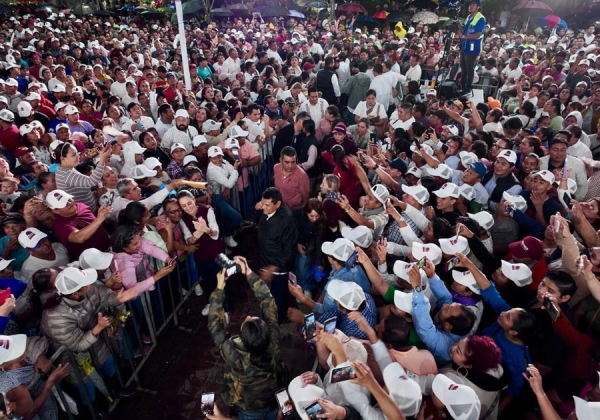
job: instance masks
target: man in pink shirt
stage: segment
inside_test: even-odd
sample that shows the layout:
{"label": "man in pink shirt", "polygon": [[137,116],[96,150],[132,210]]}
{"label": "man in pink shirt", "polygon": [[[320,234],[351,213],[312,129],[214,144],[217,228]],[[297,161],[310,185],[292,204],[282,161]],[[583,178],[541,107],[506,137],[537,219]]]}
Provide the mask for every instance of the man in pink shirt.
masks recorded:
{"label": "man in pink shirt", "polygon": [[297,165],[297,155],[295,150],[292,146],[287,146],[282,149],[280,157],[280,162],[274,166],[274,177],[275,187],[281,192],[284,203],[291,209],[302,207],[308,199],[310,194],[309,179],[307,175],[303,169]]}

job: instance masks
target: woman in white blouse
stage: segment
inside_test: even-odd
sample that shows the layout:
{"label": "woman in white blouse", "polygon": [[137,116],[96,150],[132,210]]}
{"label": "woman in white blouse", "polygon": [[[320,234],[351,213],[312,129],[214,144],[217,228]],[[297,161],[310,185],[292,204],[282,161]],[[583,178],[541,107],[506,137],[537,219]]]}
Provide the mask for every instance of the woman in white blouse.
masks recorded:
{"label": "woman in white blouse", "polygon": [[388,118],[385,106],[376,101],[376,93],[374,89],[369,89],[366,94],[366,100],[358,103],[354,111],[355,121],[357,124],[361,118],[367,118],[370,123],[370,128],[372,132],[376,132],[378,138],[384,138],[383,134],[387,131],[388,125]]}
{"label": "woman in white blouse", "polygon": [[221,225],[225,244],[232,248],[238,246],[232,237],[234,230],[241,226],[242,220],[241,214],[229,204],[230,192],[236,184],[239,175],[238,170],[241,161],[236,161],[233,166],[228,162],[223,160],[223,153],[220,147],[213,146],[208,149],[208,156],[210,161],[207,168],[207,179],[209,188],[212,190],[212,204],[215,209]]}

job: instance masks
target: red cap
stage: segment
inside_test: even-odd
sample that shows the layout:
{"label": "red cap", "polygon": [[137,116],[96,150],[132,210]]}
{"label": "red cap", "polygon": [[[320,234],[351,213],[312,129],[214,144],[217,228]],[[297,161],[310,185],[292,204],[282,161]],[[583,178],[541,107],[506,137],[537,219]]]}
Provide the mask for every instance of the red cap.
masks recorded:
{"label": "red cap", "polygon": [[20,147],[15,150],[14,155],[15,158],[19,158],[30,152],[34,152],[34,148]]}
{"label": "red cap", "polygon": [[513,257],[520,258],[530,258],[535,260],[539,260],[543,257],[544,251],[542,241],[534,237],[530,236],[526,236],[523,240],[511,243],[508,247]]}
{"label": "red cap", "polygon": [[316,66],[310,62],[305,62],[302,67],[304,69],[302,70],[309,71],[311,70]]}

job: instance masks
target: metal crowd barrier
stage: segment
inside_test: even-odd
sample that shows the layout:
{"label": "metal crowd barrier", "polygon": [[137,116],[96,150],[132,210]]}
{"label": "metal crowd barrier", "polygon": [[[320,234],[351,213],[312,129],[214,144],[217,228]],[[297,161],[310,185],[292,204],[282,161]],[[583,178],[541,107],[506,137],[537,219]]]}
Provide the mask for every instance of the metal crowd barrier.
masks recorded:
{"label": "metal crowd barrier", "polygon": [[[170,326],[179,327],[178,312],[190,296],[195,283],[200,280],[195,267],[193,254],[187,254],[179,259],[174,270],[170,275],[156,283],[154,291],[143,293],[134,300],[122,305],[130,315],[124,323],[119,322],[114,336],[110,337],[106,328],[100,337],[109,348],[115,363],[117,381],[121,387],[134,387],[136,391],[157,395],[157,391],[145,388],[138,375],[157,346],[158,337]],[[75,354],[63,346],[51,358],[55,359],[62,355],[70,361],[73,383],[79,390],[83,390],[87,395],[86,401],[81,401],[78,395],[73,395],[79,406],[86,406],[89,413],[89,418],[96,420],[98,418],[92,403],[92,397],[84,384],[89,381],[106,386],[102,377],[92,379],[79,368]],[[152,344],[145,346],[142,339],[142,325],[146,326]],[[94,351],[90,348],[91,362],[97,373],[101,366]],[[108,412],[112,412],[121,400],[110,396]],[[95,386],[96,398],[104,398],[99,387]],[[122,310],[117,310],[113,317],[123,314]],[[64,400],[61,389],[57,386],[61,400]],[[68,418],[73,419],[73,414],[67,409]],[[136,358],[135,350],[136,346],[140,353]],[[159,268],[155,262],[155,271]],[[63,401],[64,407],[69,406]],[[142,316],[137,318],[136,313]]]}

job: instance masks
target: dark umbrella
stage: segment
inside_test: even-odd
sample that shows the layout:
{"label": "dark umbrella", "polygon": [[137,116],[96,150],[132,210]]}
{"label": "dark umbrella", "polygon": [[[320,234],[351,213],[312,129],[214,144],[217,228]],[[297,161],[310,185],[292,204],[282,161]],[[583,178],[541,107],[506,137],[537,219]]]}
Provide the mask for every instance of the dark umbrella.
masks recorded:
{"label": "dark umbrella", "polygon": [[410,20],[410,15],[403,11],[393,11],[388,15],[387,19],[391,22],[408,21]]}
{"label": "dark umbrella", "polygon": [[525,0],[511,10],[514,12],[516,11],[523,12],[529,12],[529,14],[540,12],[552,12],[552,8],[545,3],[540,1],[534,0]]}
{"label": "dark umbrella", "polygon": [[4,4],[0,4],[0,13],[3,14],[12,14],[12,13],[14,9],[11,7]]}
{"label": "dark umbrella", "polygon": [[313,8],[317,8],[321,9],[329,7],[328,6],[328,4],[326,2],[322,1],[313,1],[306,4],[305,7]]}
{"label": "dark umbrella", "polygon": [[232,16],[233,14],[234,13],[230,10],[226,8],[216,8],[212,10],[211,10],[210,14],[213,16]]}
{"label": "dark umbrella", "polygon": [[105,10],[99,10],[93,13],[94,16],[105,17],[115,16],[115,13],[111,11]]}
{"label": "dark umbrella", "polygon": [[144,17],[149,19],[164,18],[165,14],[155,9],[146,9],[139,14]]}
{"label": "dark umbrella", "polygon": [[196,0],[192,0],[182,4],[182,10],[184,15],[187,14],[194,14],[204,9],[204,6],[201,2]]}
{"label": "dark umbrella", "polygon": [[382,23],[378,20],[373,18],[373,17],[366,15],[361,15],[356,18],[354,25],[355,27],[362,26],[367,26],[370,30],[374,27],[380,27]]}
{"label": "dark umbrella", "polygon": [[54,13],[58,14],[58,9],[54,5],[47,3],[42,3],[35,8],[35,11],[36,15],[40,14],[43,18],[45,14],[46,15],[48,16]]}
{"label": "dark umbrella", "polygon": [[281,17],[289,15],[289,11],[281,6],[274,5],[272,6],[264,6],[258,9],[260,13],[263,17]]}
{"label": "dark umbrella", "polygon": [[71,13],[72,13],[79,16],[90,15],[97,11],[98,7],[93,4],[86,3],[82,4],[78,4],[72,9]]}
{"label": "dark umbrella", "polygon": [[347,3],[341,5],[337,7],[336,11],[340,12],[355,13],[367,13],[367,11],[365,7],[360,4],[356,3]]}

